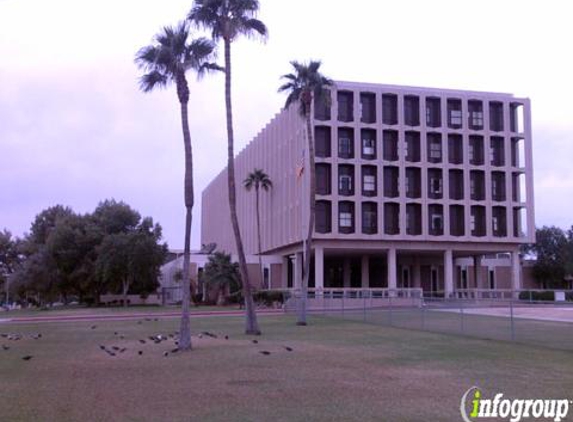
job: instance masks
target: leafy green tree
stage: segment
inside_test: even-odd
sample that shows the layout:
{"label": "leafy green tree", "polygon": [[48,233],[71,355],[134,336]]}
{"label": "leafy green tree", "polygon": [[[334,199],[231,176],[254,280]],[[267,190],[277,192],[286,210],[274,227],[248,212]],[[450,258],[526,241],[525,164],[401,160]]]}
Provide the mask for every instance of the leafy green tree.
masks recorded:
{"label": "leafy green tree", "polygon": [[132,231],[139,223],[141,219],[141,215],[129,205],[122,201],[112,200],[105,200],[100,202],[93,213],[93,219],[95,223],[102,230],[103,234],[107,234],[126,233]]}
{"label": "leafy green tree", "polygon": [[195,0],[187,19],[200,27],[210,31],[215,41],[223,40],[224,48],[225,96],[228,145],[227,154],[227,170],[230,216],[238,254],[245,303],[246,317],[246,334],[260,335],[261,333],[258,323],[249,280],[245,255],[237,214],[236,203],[236,189],[234,159],[234,136],[231,85],[232,68],[231,63],[231,45],[241,35],[249,37],[257,35],[266,37],[267,29],[264,23],[256,18],[259,7],[259,0]]}
{"label": "leafy green tree", "polygon": [[570,282],[573,278],[573,225],[567,232],[567,248],[565,256],[565,269],[566,277]]}
{"label": "leafy green tree", "polygon": [[[61,296],[66,297],[71,293],[71,287],[69,283],[69,275],[66,271],[70,266],[61,266],[63,259],[69,263],[72,259],[64,253],[54,255],[54,251],[63,246],[69,247],[69,242],[60,242],[64,229],[70,221],[80,218],[73,213],[72,208],[57,205],[45,209],[36,216],[31,226],[30,234],[26,236],[21,245],[21,250],[26,259],[13,277],[15,286],[20,296],[27,297],[36,296],[36,302],[53,301]],[[77,255],[76,251],[68,249],[68,254]]]}
{"label": "leafy green tree", "polygon": [[240,273],[238,264],[232,262],[230,255],[222,252],[216,252],[208,257],[208,261],[204,268],[202,275],[203,282],[210,288],[215,288],[217,291],[217,305],[223,305],[225,301],[225,295],[228,290],[231,295],[237,293],[240,289]]}
{"label": "leafy green tree", "polygon": [[253,172],[249,173],[243,183],[246,190],[251,191],[254,187],[255,191],[255,198],[257,233],[257,243],[259,264],[261,275],[261,283],[264,283],[264,272],[262,262],[261,234],[260,217],[260,200],[259,196],[261,189],[267,192],[272,188],[272,182],[267,174],[261,169],[257,169],[255,168]]}
{"label": "leafy green tree", "polygon": [[39,213],[32,224],[28,240],[32,250],[34,246],[45,245],[50,232],[55,226],[59,219],[73,215],[73,212],[71,208],[59,205],[48,208]]}
{"label": "leafy green tree", "polygon": [[284,92],[288,94],[285,105],[285,109],[294,104],[298,104],[300,115],[306,123],[307,141],[307,150],[309,161],[310,186],[309,191],[309,213],[308,230],[306,239],[302,289],[302,296],[299,308],[297,325],[306,325],[306,303],[311,261],[312,239],[315,224],[316,202],[315,146],[311,113],[313,100],[327,101],[328,88],[334,84],[331,80],[320,73],[321,61],[311,61],[307,63],[291,61],[294,72],[281,76],[286,82],[279,88],[279,92]]}
{"label": "leafy green tree", "polygon": [[58,282],[59,278],[57,268],[52,256],[48,253],[45,245],[40,245],[38,250],[31,255],[22,263],[21,268],[14,273],[11,290],[12,288],[20,298],[35,302],[39,305],[49,302],[54,302],[59,296]]}
{"label": "leafy green tree", "polygon": [[124,296],[123,304],[127,307],[127,297],[130,285],[133,281],[133,276],[130,272],[130,235],[125,233],[117,233],[106,236],[100,247],[100,251],[96,265],[96,270],[99,278],[105,282],[113,291],[120,291]]}
{"label": "leafy green tree", "polygon": [[8,230],[4,229],[3,231],[0,231],[0,286],[5,294],[6,295],[5,300],[9,301],[9,278],[21,264],[23,259],[21,251],[21,242],[19,238],[14,238]]}
{"label": "leafy green tree", "polygon": [[158,287],[157,279],[159,274],[159,270],[165,259],[167,248],[165,244],[160,244],[161,234],[161,228],[157,225],[153,226],[151,219],[146,219],[137,227],[128,233],[118,233],[107,235],[104,239],[99,249],[99,254],[96,266],[98,275],[106,284],[110,290],[122,292],[124,307],[128,304],[127,296],[130,291],[145,294],[152,292]]}
{"label": "leafy green tree", "polygon": [[95,277],[94,268],[97,257],[97,248],[103,238],[103,231],[94,221],[92,215],[81,215],[73,214],[59,219],[46,240],[45,251],[50,257],[57,271],[57,290],[62,296],[65,303],[70,295],[77,295],[82,302],[87,296],[92,296],[97,304],[99,301],[99,295],[103,292],[103,288]]}
{"label": "leafy green tree", "polygon": [[567,257],[569,245],[567,237],[564,231],[560,228],[553,226],[545,226],[536,230],[536,243],[531,246],[531,251],[536,257],[536,261],[534,265],[533,272],[535,279],[545,288],[563,288],[564,280],[566,275]]}
{"label": "leafy green tree", "polygon": [[184,22],[174,27],[164,27],[162,31],[156,35],[154,44],[144,47],[137,53],[136,62],[141,69],[145,72],[140,81],[140,87],[145,92],[149,92],[157,88],[163,88],[170,84],[175,85],[180,106],[180,110],[185,154],[184,198],[186,213],[183,274],[184,272],[182,311],[179,346],[180,350],[191,350],[190,317],[190,251],[192,216],[194,201],[192,145],[188,119],[188,105],[190,94],[186,73],[191,70],[201,76],[206,70],[219,69],[210,61],[213,57],[214,47],[213,43],[205,38],[190,39],[190,34],[188,24]]}
{"label": "leafy green tree", "polygon": [[[94,213],[84,215],[74,214],[71,209],[58,206],[42,211],[33,223],[31,234],[18,244],[19,257],[20,262],[12,278],[14,282],[14,289],[23,298],[34,298],[39,303],[52,302],[59,299],[67,300],[70,295],[78,296],[81,303],[93,300],[98,304],[100,295],[116,287],[98,266],[104,261],[104,255],[115,263],[119,261],[123,266],[126,261],[130,264],[130,285],[132,292],[145,294],[155,289],[158,285],[157,280],[159,268],[164,262],[167,246],[160,243],[161,235],[161,227],[148,218],[141,219],[140,214],[125,203],[112,200],[107,200],[100,203]],[[117,254],[112,256],[110,244],[117,248],[118,242],[111,242],[125,236],[130,242],[122,249],[117,249]],[[130,253],[127,260],[120,254],[126,251]],[[3,242],[4,236],[0,236],[0,249]]]}

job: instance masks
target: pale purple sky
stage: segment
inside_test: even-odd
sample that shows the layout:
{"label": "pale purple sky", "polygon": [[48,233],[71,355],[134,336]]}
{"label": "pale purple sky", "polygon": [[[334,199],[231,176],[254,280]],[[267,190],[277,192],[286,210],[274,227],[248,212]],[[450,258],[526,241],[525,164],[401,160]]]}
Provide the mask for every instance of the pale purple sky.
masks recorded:
{"label": "pale purple sky", "polygon": [[[165,238],[173,248],[183,247],[184,214],[182,189],[183,149],[177,100],[174,89],[143,95],[137,88],[138,71],[133,63],[134,54],[164,25],[174,24],[187,14],[192,0],[149,1],[0,0],[0,230],[5,227],[18,236],[27,231],[36,213],[59,202],[79,212],[92,211],[100,200],[111,198],[123,200],[163,225]],[[262,0],[260,18],[270,27],[268,42],[240,41],[234,48],[234,99],[237,152],[281,109],[285,98],[276,92],[280,75],[289,71],[289,60],[322,59],[324,72],[333,79],[418,86],[508,92],[531,98],[533,115],[536,224],[573,225],[573,56],[570,49],[573,36],[568,1],[549,0],[544,2],[503,0],[462,1],[428,0],[328,2],[301,0]],[[193,247],[200,246],[200,192],[225,164],[226,143],[222,76],[213,76],[198,82],[191,76],[190,121],[194,146],[197,202],[194,214]]]}

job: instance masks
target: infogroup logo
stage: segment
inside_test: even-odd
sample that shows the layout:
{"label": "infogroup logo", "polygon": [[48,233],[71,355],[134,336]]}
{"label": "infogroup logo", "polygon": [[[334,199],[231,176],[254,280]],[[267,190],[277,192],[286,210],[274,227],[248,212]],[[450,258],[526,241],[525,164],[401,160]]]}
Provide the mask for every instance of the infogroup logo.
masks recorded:
{"label": "infogroup logo", "polygon": [[474,422],[479,419],[494,418],[505,420],[512,422],[519,422],[523,420],[534,420],[539,419],[552,420],[555,422],[559,422],[566,418],[573,401],[566,399],[505,399],[503,393],[498,393],[493,396],[493,399],[485,399],[481,390],[475,386],[467,390],[462,397],[460,405],[460,411],[464,422]]}

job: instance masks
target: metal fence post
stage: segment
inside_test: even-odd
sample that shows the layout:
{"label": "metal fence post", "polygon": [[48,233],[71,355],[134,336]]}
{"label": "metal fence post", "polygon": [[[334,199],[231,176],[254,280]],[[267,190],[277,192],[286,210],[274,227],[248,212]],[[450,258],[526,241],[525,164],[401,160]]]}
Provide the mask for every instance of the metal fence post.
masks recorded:
{"label": "metal fence post", "polygon": [[460,311],[461,333],[463,334],[465,330],[464,329],[464,315],[463,306],[463,302],[464,301],[460,300]]}
{"label": "metal fence post", "polygon": [[392,313],[393,309],[392,298],[392,294],[389,294],[389,318],[390,326],[393,326],[393,317]]}
{"label": "metal fence post", "polygon": [[366,322],[366,296],[367,295],[363,294],[363,321]]}
{"label": "metal fence post", "polygon": [[510,299],[510,314],[511,334],[511,340],[514,341],[515,341],[515,323],[514,318],[513,303],[513,299],[514,298]]}
{"label": "metal fence post", "polygon": [[341,303],[342,303],[341,307],[342,313],[343,318],[345,315],[345,292],[343,292],[342,295]]}

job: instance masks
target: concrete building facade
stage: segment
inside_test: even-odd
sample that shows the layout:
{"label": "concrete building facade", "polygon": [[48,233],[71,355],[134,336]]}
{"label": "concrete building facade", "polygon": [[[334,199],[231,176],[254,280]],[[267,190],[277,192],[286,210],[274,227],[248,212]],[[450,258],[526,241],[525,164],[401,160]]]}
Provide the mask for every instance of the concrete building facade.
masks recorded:
{"label": "concrete building facade", "polygon": [[[534,239],[534,215],[530,101],[507,94],[342,82],[337,82],[330,92],[330,101],[313,104],[313,123],[316,151],[317,212],[313,240],[311,288],[421,288],[426,292],[448,294],[469,289],[520,289],[523,285],[519,248]],[[303,239],[308,219],[308,163],[305,127],[294,106],[278,114],[236,157],[236,177],[239,182],[255,168],[262,168],[273,180],[273,190],[261,193],[261,229],[263,254],[282,259],[282,288],[298,287],[301,283]],[[217,243],[219,249],[234,253],[235,246],[230,223],[227,199],[226,170],[222,171],[203,192],[202,225],[202,243]],[[239,220],[247,254],[257,253],[254,195],[239,187],[237,192]],[[509,260],[508,270],[492,276],[482,261],[499,259]]]}

